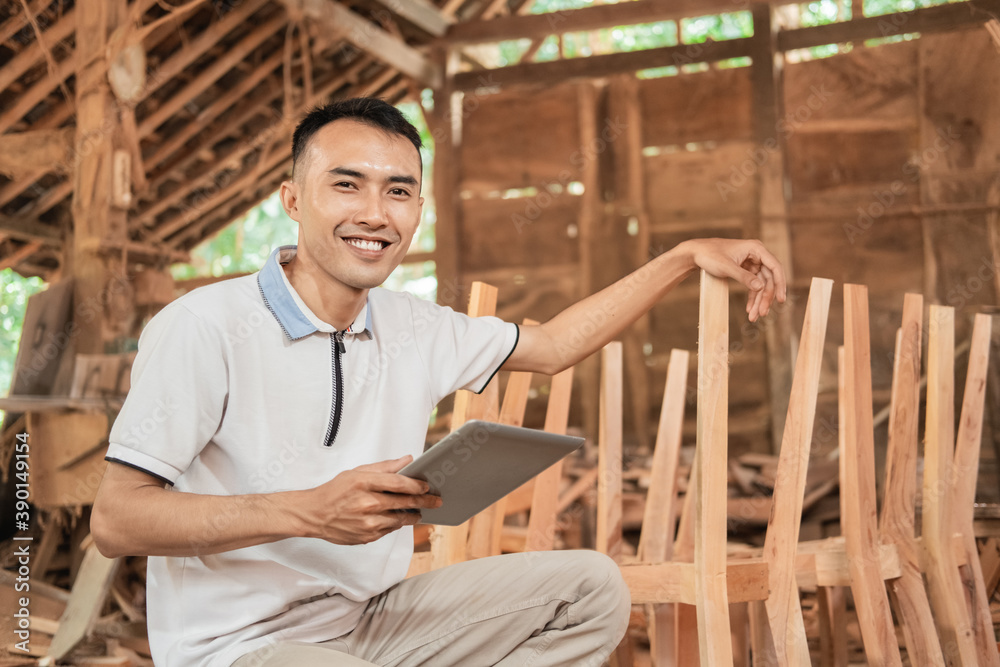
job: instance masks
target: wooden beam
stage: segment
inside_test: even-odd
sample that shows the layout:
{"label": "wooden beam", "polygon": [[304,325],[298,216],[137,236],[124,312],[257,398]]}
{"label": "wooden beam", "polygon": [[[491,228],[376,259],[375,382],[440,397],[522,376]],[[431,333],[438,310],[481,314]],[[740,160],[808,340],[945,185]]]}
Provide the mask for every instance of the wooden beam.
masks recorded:
{"label": "wooden beam", "polygon": [[440,87],[443,79],[441,68],[420,52],[375,24],[349,9],[335,0],[281,0],[290,11],[299,13],[314,21],[324,29],[333,31],[344,32],[344,39],[382,62],[432,88]]}
{"label": "wooden beam", "polygon": [[248,20],[254,13],[266,4],[269,0],[247,0],[217,22],[211,23],[198,35],[190,38],[165,61],[149,74],[139,101],[146,99],[166,83],[173,80],[200,57],[218,44],[221,39],[235,29],[248,27],[256,22]]}
{"label": "wooden beam", "polygon": [[[126,0],[80,0],[74,8],[79,22],[76,34],[76,53],[69,61],[77,67],[76,76],[76,151],[79,156],[73,178],[67,181],[73,192],[72,209],[73,223],[72,246],[66,249],[73,275],[74,304],[85,304],[99,298],[110,283],[126,273],[124,256],[103,254],[100,250],[101,243],[128,241],[125,222],[126,211],[112,203],[114,151],[122,146],[121,124],[116,101],[108,86],[105,59],[111,34],[127,16]],[[75,343],[77,353],[104,353],[106,344],[121,334],[122,322],[112,316],[80,321]]]}
{"label": "wooden beam", "polygon": [[0,173],[16,178],[39,169],[44,173],[51,171],[67,174],[72,168],[72,146],[74,130],[70,128],[53,130],[34,130],[21,133],[7,133],[0,145]]}
{"label": "wooden beam", "polygon": [[530,63],[486,70],[460,73],[455,76],[455,87],[459,90],[474,90],[478,88],[534,83],[552,83],[574,78],[595,78],[609,75],[665,66],[679,66],[702,62],[712,62],[750,55],[753,38],[740,38],[730,40],[664,47],[639,51],[571,59],[540,63]]}
{"label": "wooden beam", "polygon": [[729,289],[728,280],[717,278],[702,269],[699,314],[697,444],[698,453],[693,474],[697,488],[694,517],[694,562],[699,650],[702,665],[733,665],[733,650],[730,632],[729,602],[726,584],[727,562],[726,538],[727,532],[728,420]]}
{"label": "wooden beam", "polygon": [[0,271],[9,268],[16,268],[21,261],[28,258],[42,247],[42,242],[34,241],[26,244],[9,255],[0,258]]}
{"label": "wooden beam", "polygon": [[[20,31],[25,27],[30,25],[29,16],[23,13],[23,8],[19,3],[13,5],[13,16],[0,25],[0,44],[7,42],[13,35]],[[47,7],[51,4],[51,0],[32,0],[28,7],[28,11],[32,17],[36,17]]]}
{"label": "wooden beam", "polygon": [[0,70],[0,90],[6,90],[30,68],[43,61],[45,48],[50,49],[73,33],[76,27],[76,19],[73,8],[70,8],[57,22],[42,33],[43,43],[39,43],[37,36],[35,40],[21,52],[6,62]]}
{"label": "wooden beam", "polygon": [[46,225],[33,218],[0,216],[0,232],[12,238],[24,241],[39,241],[53,245],[62,245],[62,235],[59,229],[50,225]]}
{"label": "wooden beam", "polygon": [[279,14],[260,26],[255,28],[197,75],[185,86],[165,101],[151,114],[143,118],[138,127],[140,136],[147,136],[175,114],[189,102],[208,88],[242,61],[266,40],[276,34],[287,21],[287,17]]}
{"label": "wooden beam", "polygon": [[781,445],[771,513],[766,534],[763,554],[771,576],[769,587],[770,594],[765,602],[771,638],[779,665],[810,664],[809,653],[796,579],[787,573],[793,571],[798,543],[821,370],[833,280],[813,278],[793,377]]}
{"label": "wooden beam", "polygon": [[236,104],[245,101],[252,92],[255,99],[271,101],[281,89],[281,85],[265,86],[262,91],[258,86],[273,73],[274,69],[282,63],[283,55],[280,49],[266,59],[241,81],[217,98],[208,106],[203,109],[187,124],[179,131],[170,135],[167,140],[160,144],[148,159],[144,161],[145,168],[148,174],[169,156],[179,149],[190,139],[206,128],[208,124]]}
{"label": "wooden beam", "polygon": [[48,74],[33,85],[26,91],[18,95],[14,104],[6,109],[0,116],[0,134],[4,133],[50,94],[59,85],[75,72],[80,55],[77,51],[66,56],[56,67],[54,72]]}
{"label": "wooden beam", "polygon": [[904,298],[902,325],[896,336],[889,418],[884,498],[880,521],[880,536],[882,544],[895,544],[899,553],[901,576],[888,585],[890,597],[902,627],[908,655],[913,664],[943,666],[944,660],[921,570],[921,560],[915,533],[915,506],[917,470],[921,363],[923,297],[918,294],[906,294]]}
{"label": "wooden beam", "polygon": [[393,14],[406,20],[422,30],[436,37],[442,37],[451,25],[455,24],[455,19],[451,16],[444,13],[437,7],[427,0],[375,0],[380,4],[390,10]]}
{"label": "wooden beam", "polygon": [[[697,601],[695,582],[697,573],[694,564],[679,562],[659,563],[630,563],[621,565],[621,573],[631,592],[633,604],[652,604],[675,603],[694,605]],[[755,559],[734,560],[730,565],[722,582],[727,591],[727,596],[732,604],[766,599],[767,595],[768,564],[759,558]],[[689,663],[680,663],[681,667],[689,667]]]}
{"label": "wooden beam", "polygon": [[778,34],[778,48],[783,51],[813,47],[822,45],[874,39],[911,33],[929,33],[953,30],[985,23],[1000,11],[1000,0],[973,0],[965,2],[956,3],[873,17],[854,19],[849,21],[783,31]]}
{"label": "wooden beam", "polygon": [[876,529],[877,528],[870,339],[867,287],[847,284],[844,288],[844,351],[840,386],[842,449],[840,453],[842,522],[851,583],[868,663],[875,667],[902,665],[887,594],[880,569]]}
{"label": "wooden beam", "polygon": [[521,39],[543,39],[550,35],[670,20],[729,12],[739,9],[731,0],[639,0],[632,2],[626,2],[539,14],[460,22],[451,27],[444,38],[449,45],[456,45],[496,42]]}
{"label": "wooden beam", "polygon": [[83,561],[68,599],[67,606],[59,621],[59,627],[46,654],[57,660],[65,656],[90,630],[98,619],[121,559],[109,559],[102,556],[92,542],[86,550]]}
{"label": "wooden beam", "polygon": [[976,648],[957,563],[949,546],[955,527],[949,505],[951,494],[949,490],[955,440],[954,399],[954,307],[931,305],[929,310],[928,375],[922,506],[922,541],[925,569],[930,598],[947,664],[968,667],[977,664]]}
{"label": "wooden beam", "polygon": [[[774,7],[766,4],[753,4],[752,9],[754,32],[751,58],[753,62],[751,70],[754,138],[759,148],[767,156],[757,171],[757,206],[759,231],[747,233],[750,237],[758,236],[782,264],[789,285],[794,278],[794,265],[791,249],[791,238],[785,194],[785,137],[778,131],[779,119],[784,117],[783,55],[777,50],[777,23]],[[795,335],[792,327],[792,305],[775,303],[769,314],[769,326],[764,327],[767,359],[772,451],[777,453],[781,443],[793,378]]]}
{"label": "wooden beam", "polygon": [[622,557],[623,536],[622,531],[622,459],[623,357],[622,342],[614,341],[605,345],[601,355],[599,453],[598,502],[595,549],[619,562]]}

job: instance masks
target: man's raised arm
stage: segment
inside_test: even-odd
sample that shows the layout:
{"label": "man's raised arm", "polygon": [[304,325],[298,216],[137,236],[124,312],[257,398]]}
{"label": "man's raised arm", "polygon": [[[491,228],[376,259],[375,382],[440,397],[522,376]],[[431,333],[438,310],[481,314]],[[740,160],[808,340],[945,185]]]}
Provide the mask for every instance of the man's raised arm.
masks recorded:
{"label": "man's raised arm", "polygon": [[544,324],[521,327],[519,341],[513,353],[503,367],[508,370],[530,371],[554,374],[575,364],[603,347],[650,309],[693,270],[702,269],[715,276],[735,279],[748,288],[747,312],[751,322],[767,314],[774,299],[784,303],[786,296],[786,281],[780,262],[757,240],[700,239],[683,242],[605,289],[572,305]]}

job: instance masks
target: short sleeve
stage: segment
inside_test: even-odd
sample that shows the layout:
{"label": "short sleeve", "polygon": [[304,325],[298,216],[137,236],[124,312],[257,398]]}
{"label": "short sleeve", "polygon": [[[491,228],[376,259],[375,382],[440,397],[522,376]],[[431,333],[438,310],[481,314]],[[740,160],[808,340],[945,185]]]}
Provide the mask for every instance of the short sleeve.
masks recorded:
{"label": "short sleeve", "polygon": [[131,371],[131,387],[111,430],[106,459],[142,470],[171,484],[184,472],[218,430],[223,418],[228,390],[228,372],[223,335],[179,302],[175,302],[153,317],[140,336],[137,354]]}
{"label": "short sleeve", "polygon": [[517,326],[495,317],[470,317],[449,308],[411,297],[410,302],[413,309],[414,336],[427,370],[436,402],[458,389],[465,389],[478,393],[482,392],[496,373],[514,351],[519,333]]}

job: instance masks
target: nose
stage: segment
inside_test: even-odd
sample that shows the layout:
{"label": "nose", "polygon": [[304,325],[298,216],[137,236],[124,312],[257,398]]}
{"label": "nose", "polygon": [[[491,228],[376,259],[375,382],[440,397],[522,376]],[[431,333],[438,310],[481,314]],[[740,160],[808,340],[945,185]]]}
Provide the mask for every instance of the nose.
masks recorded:
{"label": "nose", "polygon": [[386,207],[381,193],[373,189],[366,193],[363,197],[361,206],[355,216],[354,222],[360,224],[364,224],[374,229],[382,228],[388,224]]}

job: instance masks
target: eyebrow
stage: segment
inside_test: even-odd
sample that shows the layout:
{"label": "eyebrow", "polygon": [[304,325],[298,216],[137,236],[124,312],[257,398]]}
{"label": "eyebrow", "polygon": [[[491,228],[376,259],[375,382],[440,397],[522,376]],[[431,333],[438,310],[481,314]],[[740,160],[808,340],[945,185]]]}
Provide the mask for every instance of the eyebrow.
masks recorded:
{"label": "eyebrow", "polygon": [[[328,171],[329,174],[345,176],[356,178],[362,180],[366,180],[367,176],[363,173],[359,171],[345,167],[335,167]],[[408,175],[393,175],[388,177],[387,182],[405,184],[413,186],[417,186],[418,182],[415,177]]]}

